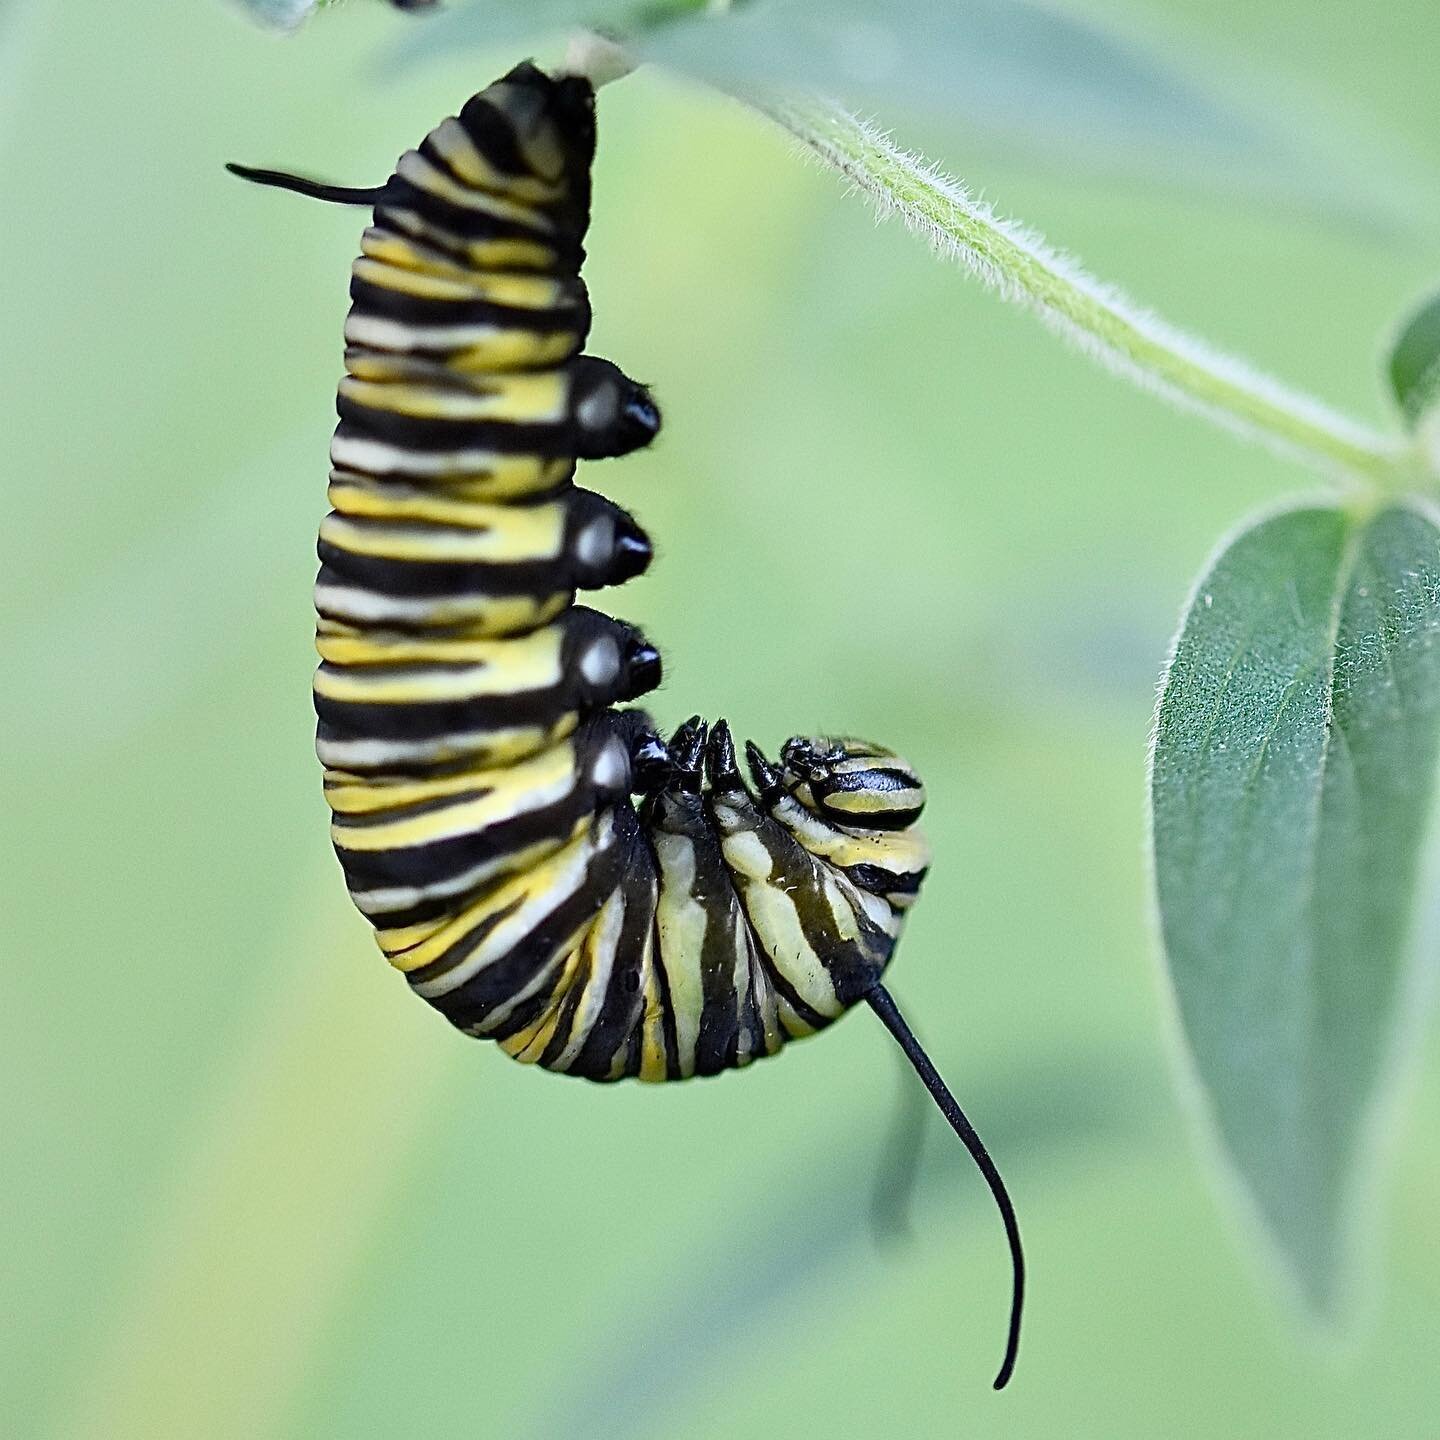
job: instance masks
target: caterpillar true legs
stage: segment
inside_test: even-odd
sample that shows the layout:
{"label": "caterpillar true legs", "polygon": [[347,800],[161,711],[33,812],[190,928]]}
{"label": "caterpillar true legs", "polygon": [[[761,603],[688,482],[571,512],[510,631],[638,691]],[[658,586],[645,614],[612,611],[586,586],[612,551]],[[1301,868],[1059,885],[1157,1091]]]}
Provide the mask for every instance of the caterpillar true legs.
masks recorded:
{"label": "caterpillar true legs", "polygon": [[997,1388],[1010,1378],[1024,1290],[1019,1231],[999,1173],[880,982],[930,859],[917,828],[925,793],[915,772],[889,749],[852,739],[792,737],[776,762],[747,744],[744,775],[728,725],[692,719],[663,741],[644,711],[615,708],[656,688],[661,657],[636,628],[575,603],[575,590],[622,583],[650,563],[650,542],[631,515],[574,483],[576,461],[622,455],[650,442],[661,421],[650,393],[609,363],[581,353],[591,314],[580,270],[588,218],[595,115],[589,82],[520,65],[438,125],[380,187],[354,189],[232,166],[243,177],[375,211],[353,269],[327,515],[319,540],[317,738],[336,849],[355,902],[412,988],[466,1033],[492,1039],[517,1059],[594,1080],[672,1080],[742,1067],[826,1026],[862,1000],[878,1014],[981,1169],[1004,1216],[1015,1272],[1009,1341]]}

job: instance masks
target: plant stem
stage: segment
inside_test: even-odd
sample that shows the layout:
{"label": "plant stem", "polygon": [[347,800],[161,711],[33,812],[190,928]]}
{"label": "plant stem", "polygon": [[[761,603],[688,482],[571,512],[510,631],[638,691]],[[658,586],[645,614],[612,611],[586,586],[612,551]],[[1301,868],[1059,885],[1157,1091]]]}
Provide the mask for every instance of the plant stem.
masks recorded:
{"label": "plant stem", "polygon": [[944,256],[962,263],[1002,295],[1035,311],[1045,323],[1111,370],[1230,429],[1347,480],[1391,491],[1416,481],[1423,467],[1419,447],[1366,427],[1189,336],[1130,301],[1117,290],[1094,279],[1036,235],[1001,217],[928,162],[895,146],[884,133],[828,101],[750,100],[873,201],[882,218],[896,212]]}

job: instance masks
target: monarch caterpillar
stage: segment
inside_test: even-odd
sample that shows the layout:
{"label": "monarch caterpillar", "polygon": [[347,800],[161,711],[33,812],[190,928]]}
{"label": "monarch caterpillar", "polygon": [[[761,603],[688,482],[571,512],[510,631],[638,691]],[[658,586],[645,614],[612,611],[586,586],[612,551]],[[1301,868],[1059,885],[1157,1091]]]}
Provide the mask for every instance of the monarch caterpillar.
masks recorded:
{"label": "monarch caterpillar", "polygon": [[595,143],[594,89],[581,75],[549,75],[527,62],[479,93],[402,157],[383,186],[352,190],[273,171],[228,167],[243,178],[374,211],[352,270],[350,310],[317,586],[317,737],[334,843],[353,900],[410,986],[466,1034],[492,1039],[516,1059],[593,1080],[675,1080],[744,1066],[826,1026],[862,1000],[879,1016],[982,1171],[1005,1220],[1015,1276],[1001,1388],[1014,1369],[1023,1292],[1023,1262],[1015,1213],[991,1159],[880,981],[930,862],[917,822],[926,796],[917,774],[891,750],[850,738],[792,737],[774,761],[747,743],[745,781],[728,724],[692,718],[664,741],[644,710],[616,708],[659,685],[661,657],[635,627],[575,603],[575,591],[622,583],[649,565],[651,542],[630,514],[575,483],[577,460],[619,456],[650,443],[661,423],[653,397],[609,362],[581,353],[591,318],[581,265]]}

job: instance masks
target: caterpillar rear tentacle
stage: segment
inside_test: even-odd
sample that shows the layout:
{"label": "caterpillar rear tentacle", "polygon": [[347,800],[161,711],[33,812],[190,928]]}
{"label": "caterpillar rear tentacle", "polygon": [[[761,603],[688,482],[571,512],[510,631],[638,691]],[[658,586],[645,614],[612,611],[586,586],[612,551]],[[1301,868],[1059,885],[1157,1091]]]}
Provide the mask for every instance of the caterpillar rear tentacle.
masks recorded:
{"label": "caterpillar rear tentacle", "polygon": [[792,737],[775,761],[747,743],[745,778],[728,724],[692,718],[665,741],[644,711],[617,708],[657,688],[661,656],[635,627],[575,603],[576,591],[619,584],[646,569],[653,551],[643,529],[625,510],[575,484],[576,462],[623,455],[650,443],[662,423],[653,396],[609,362],[582,353],[591,313],[580,269],[589,218],[595,99],[589,81],[522,65],[474,97],[401,158],[383,186],[354,189],[232,165],[242,177],[326,201],[374,207],[354,267],[326,517],[318,544],[316,713],[334,845],[355,903],[413,989],[465,1033],[494,1040],[515,1059],[597,1081],[682,1079],[742,1067],[828,1025],[862,1001],[879,1014],[985,1175],[1005,1218],[1016,1270],[1010,1341],[998,1386],[1013,1366],[1024,1274],[1012,1207],[991,1161],[880,983],[930,860],[917,824],[926,797],[918,775],[889,749],[849,738]]}

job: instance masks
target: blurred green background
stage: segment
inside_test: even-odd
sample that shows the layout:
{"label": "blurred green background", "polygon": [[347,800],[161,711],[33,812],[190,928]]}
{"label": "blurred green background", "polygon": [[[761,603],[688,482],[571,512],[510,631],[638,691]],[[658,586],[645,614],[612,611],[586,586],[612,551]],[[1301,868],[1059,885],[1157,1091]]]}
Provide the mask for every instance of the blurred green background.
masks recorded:
{"label": "blurred green background", "polygon": [[[365,183],[519,53],[460,57],[379,80],[375,61],[406,21],[358,0],[282,44],[211,0],[10,0],[0,11],[0,434],[4,434],[5,994],[0,1434],[29,1437],[718,1436],[1430,1437],[1440,1433],[1440,1072],[1433,1036],[1376,1205],[1385,1236],[1368,1313],[1344,1346],[1304,1340],[1239,1245],[1178,1098],[1144,876],[1143,767],[1156,676],[1187,585],[1224,528],[1307,478],[1109,380],[867,211],[734,102],[647,72],[603,93],[590,282],[598,316],[592,346],[657,387],[668,425],[654,451],[590,474],[651,528],[660,561],[614,601],[665,649],[661,719],[720,713],[767,744],[811,727],[874,733],[911,756],[928,782],[936,866],[893,973],[896,990],[1002,1165],[1021,1211],[1034,1287],[1015,1385],[993,1396],[1009,1277],[997,1217],[959,1149],[933,1125],[909,1247],[877,1249],[866,1215],[899,1084],[881,1029],[863,1017],[744,1075],[684,1086],[597,1088],[534,1072],[452,1032],[389,972],[342,894],[312,754],[310,589],[349,266],[362,217],[244,188],[220,169],[232,157]],[[1177,159],[1168,184],[971,142],[960,124],[920,137],[988,195],[1169,315],[1371,419],[1384,416],[1374,360],[1390,322],[1440,271],[1435,236],[1245,194]],[[1433,176],[1440,161],[1434,1],[1126,0],[1101,12],[1265,76]]]}

